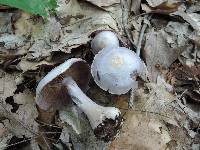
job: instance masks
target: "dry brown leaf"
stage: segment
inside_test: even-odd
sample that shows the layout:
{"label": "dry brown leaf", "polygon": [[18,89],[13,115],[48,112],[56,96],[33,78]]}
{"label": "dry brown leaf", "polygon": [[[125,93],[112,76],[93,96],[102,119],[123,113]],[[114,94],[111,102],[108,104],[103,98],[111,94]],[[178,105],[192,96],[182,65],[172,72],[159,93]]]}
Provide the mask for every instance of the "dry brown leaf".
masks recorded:
{"label": "dry brown leaf", "polygon": [[165,38],[172,49],[173,48],[181,47],[185,46],[188,41],[189,36],[193,33],[192,32],[190,29],[188,24],[186,23],[172,22],[170,21],[164,29],[164,31],[167,33],[164,33]]}
{"label": "dry brown leaf", "polygon": [[1,99],[0,100],[1,102],[5,100],[6,98],[14,95],[14,92],[16,89],[17,88],[15,79],[20,75],[18,74],[10,74],[6,73],[1,70],[0,71],[1,75],[0,80],[1,84],[2,82],[1,86],[0,97]]}
{"label": "dry brown leaf", "polygon": [[200,73],[200,65],[196,65],[189,67],[185,65],[183,65],[179,63],[174,63],[170,68],[168,75],[168,79],[170,83],[174,86],[176,91],[179,94],[183,94],[181,95],[187,99],[185,100],[191,103],[199,103],[200,95],[199,83],[200,79],[199,77]]}
{"label": "dry brown leaf", "polygon": [[[38,129],[38,125],[35,121],[35,119],[37,116],[37,111],[35,107],[35,101],[33,96],[31,92],[27,90],[26,90],[22,93],[21,93],[14,95],[14,102],[19,105],[19,107],[15,113],[11,113],[10,110],[12,107],[4,105],[5,106],[6,106],[7,111],[9,111],[10,113],[6,115],[10,115],[9,120],[11,121],[9,122],[5,121],[5,126],[14,133],[15,133],[16,136],[20,136],[24,135],[28,137],[30,137],[37,133]],[[16,119],[13,119],[14,118]]]}
{"label": "dry brown leaf", "polygon": [[117,4],[121,3],[120,2],[120,0],[108,0],[110,1],[106,0],[84,0],[91,3],[99,7],[106,7],[111,6]]}
{"label": "dry brown leaf", "polygon": [[13,136],[12,133],[9,132],[1,122],[0,125],[0,149],[2,149],[2,150],[6,148],[8,145],[9,144],[7,144],[12,137]]}
{"label": "dry brown leaf", "polygon": [[6,49],[16,49],[23,46],[24,44],[25,38],[22,36],[17,35],[13,34],[3,34],[2,36],[1,34],[0,40],[1,44],[2,42],[4,46],[2,46]]}
{"label": "dry brown leaf", "polygon": [[[120,135],[118,139],[113,142],[110,147],[110,150],[120,150],[124,149],[131,150],[135,149],[148,150],[159,149],[164,150],[167,146],[171,139],[169,132],[163,121],[164,120],[170,124],[177,126],[178,125],[173,116],[173,113],[170,108],[170,104],[174,101],[175,97],[166,90],[166,86],[162,83],[159,85],[152,83],[148,83],[147,85],[149,93],[144,92],[147,90],[141,89],[138,90],[134,99],[134,106],[133,110],[129,110],[125,111],[125,122]],[[120,106],[124,104],[121,103]]]}
{"label": "dry brown leaf", "polygon": [[137,16],[139,13],[141,4],[141,0],[135,0],[131,1],[131,11],[135,13]]}
{"label": "dry brown leaf", "polygon": [[158,5],[152,6],[155,4],[150,4],[150,6],[145,4],[142,4],[142,8],[145,12],[149,13],[164,14],[169,14],[178,10],[179,6],[183,3],[176,1],[169,2],[167,1],[162,2],[160,1],[162,3],[158,3]]}
{"label": "dry brown leaf", "polygon": [[163,150],[167,148],[167,144],[171,139],[169,134],[167,131],[167,129],[163,123],[158,120],[155,116],[149,114],[141,113],[133,111],[128,111],[126,116],[126,120],[123,126],[120,137],[114,141],[112,143],[109,149],[112,150],[125,150],[123,149],[130,150],[138,149],[141,150],[154,150],[156,149]]}
{"label": "dry brown leaf", "polygon": [[154,7],[155,7],[169,0],[146,0],[149,6]]}
{"label": "dry brown leaf", "polygon": [[172,4],[180,1],[176,0],[145,0],[147,1],[149,6],[154,7],[156,7],[162,4],[168,4],[170,7],[171,5]]}
{"label": "dry brown leaf", "polygon": [[145,58],[149,74],[150,80],[155,81],[156,81],[157,77],[159,73],[159,68],[163,68],[161,67],[167,68],[177,59],[181,52],[181,50],[174,49],[170,48],[165,35],[166,33],[162,30],[158,32],[152,31],[148,33],[147,33],[146,37],[145,50]]}
{"label": "dry brown leaf", "polygon": [[[191,2],[191,5],[189,7],[186,11],[188,13],[194,13],[200,11],[200,2],[194,2],[196,3]],[[194,0],[189,0],[192,1]]]}
{"label": "dry brown leaf", "polygon": [[134,104],[134,108],[140,111],[143,111],[152,112],[156,114],[158,114],[162,116],[168,117],[170,118],[173,120],[173,117],[171,118],[171,112],[170,107],[171,103],[175,100],[175,97],[166,90],[168,90],[165,85],[166,84],[160,84],[150,83],[146,84],[147,88],[150,91],[146,95],[144,89],[140,89],[136,91],[136,95],[137,99],[136,99]]}
{"label": "dry brown leaf", "polygon": [[170,14],[173,16],[180,16],[182,18],[192,26],[193,28],[194,29],[199,32],[200,30],[200,15],[196,13],[186,13],[182,10],[178,10],[180,11],[177,11],[173,13]]}
{"label": "dry brown leaf", "polygon": [[[194,133],[191,128],[192,127],[187,124],[190,119],[194,121],[194,122],[198,122],[198,115],[191,110],[185,107],[181,102],[177,101],[175,96],[168,92],[166,86],[164,86],[168,83],[161,83],[157,84],[151,83],[146,84],[147,88],[137,90],[134,106],[132,110],[130,109],[126,111],[125,116],[125,120],[120,137],[111,143],[110,150],[121,150],[125,149],[130,150],[136,149],[147,150],[151,150],[158,149],[163,150],[167,148],[172,149],[170,148],[180,149],[182,146],[188,149],[193,141],[190,136],[196,137],[198,133]],[[187,115],[189,115],[189,120]]]}
{"label": "dry brown leaf", "polygon": [[11,19],[11,18],[13,14],[11,13],[4,13],[0,12],[0,31],[1,35],[3,33],[11,33],[12,32]]}
{"label": "dry brown leaf", "polygon": [[[31,39],[27,42],[31,46],[25,48],[28,53],[27,58],[30,60],[34,60],[38,61],[51,55],[51,52],[61,51],[67,53],[71,53],[71,50],[80,46],[81,45],[85,44],[90,40],[90,36],[94,31],[104,29],[112,29],[118,31],[116,20],[111,16],[109,12],[104,11],[100,9],[97,9],[85,2],[77,2],[77,0],[71,0],[67,2],[63,0],[59,0],[58,3],[59,6],[57,10],[57,14],[58,20],[52,17],[49,21],[44,24],[43,20],[35,21],[33,17],[23,12],[21,18],[15,23],[16,31],[16,35],[27,35],[25,36],[31,35]],[[112,9],[115,7],[111,7],[112,15],[121,16],[121,11],[120,13]]]}
{"label": "dry brown leaf", "polygon": [[144,56],[145,56],[147,67],[150,74],[150,78],[152,81],[156,81],[157,75],[161,73],[159,73],[160,69],[166,69],[177,59],[187,46],[188,41],[189,37],[192,33],[190,29],[188,24],[184,23],[174,22],[170,21],[166,26],[157,31],[151,30],[146,34],[146,39]]}
{"label": "dry brown leaf", "polygon": [[[70,53],[72,48],[75,48],[83,44],[86,44],[90,39],[90,37],[89,37],[94,31],[103,29],[107,29],[111,28],[117,31],[116,21],[106,12],[101,10],[96,10],[90,6],[83,4],[81,8],[84,10],[83,15],[88,17],[77,19],[69,24],[65,27],[63,28],[64,32],[63,38],[62,36],[61,39],[60,43],[53,45],[53,51],[60,51],[58,50],[68,53]],[[92,13],[94,12],[94,9],[96,13]],[[66,48],[67,46],[67,50]]]}
{"label": "dry brown leaf", "polygon": [[26,58],[22,58],[17,67],[18,67],[18,69],[23,71],[24,72],[28,71],[29,70],[36,70],[42,65],[54,65],[54,63],[52,62],[48,62],[44,60],[44,61],[37,62],[31,61],[26,60]]}

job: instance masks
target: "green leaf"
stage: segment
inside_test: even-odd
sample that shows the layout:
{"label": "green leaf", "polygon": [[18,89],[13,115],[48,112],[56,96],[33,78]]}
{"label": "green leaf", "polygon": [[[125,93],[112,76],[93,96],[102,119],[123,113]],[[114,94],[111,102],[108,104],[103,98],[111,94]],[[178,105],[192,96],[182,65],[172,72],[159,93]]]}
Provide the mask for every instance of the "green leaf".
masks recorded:
{"label": "green leaf", "polygon": [[18,8],[30,13],[35,14],[37,14],[46,18],[47,17],[49,16],[49,11],[55,11],[56,7],[57,7],[57,3],[56,0],[0,0],[0,4],[5,5],[9,5],[7,6]]}

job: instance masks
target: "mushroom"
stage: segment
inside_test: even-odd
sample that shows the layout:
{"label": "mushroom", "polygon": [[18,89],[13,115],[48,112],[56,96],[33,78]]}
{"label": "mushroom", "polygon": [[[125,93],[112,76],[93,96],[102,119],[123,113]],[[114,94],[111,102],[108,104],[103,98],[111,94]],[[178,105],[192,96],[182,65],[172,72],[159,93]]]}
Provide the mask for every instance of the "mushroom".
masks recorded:
{"label": "mushroom", "polygon": [[102,89],[112,94],[116,94],[119,95],[127,93],[131,88],[133,89],[137,88],[137,83],[136,78],[138,75],[141,76],[143,75],[143,72],[145,65],[144,63],[136,53],[124,47],[106,47],[97,54],[94,59],[91,68],[91,73],[97,85]]}
{"label": "mushroom", "polygon": [[85,61],[81,59],[76,58],[72,58],[57,67],[48,73],[40,82],[36,90],[36,102],[38,106],[42,109],[46,110],[53,109],[58,109],[62,108],[62,106],[67,104],[68,99],[72,99],[72,100],[86,115],[88,119],[96,137],[107,142],[113,140],[119,131],[121,127],[123,120],[120,110],[114,107],[104,107],[97,104],[88,97],[82,92],[81,87],[82,89],[88,84],[89,78],[89,71],[90,71],[89,67]]}
{"label": "mushroom", "polygon": [[98,139],[104,140],[106,142],[113,140],[121,128],[123,120],[120,110],[114,107],[104,107],[97,104],[84,94],[73,79],[70,77],[63,79],[63,83],[67,88],[69,96],[70,95],[72,99],[77,105],[86,115],[88,118],[92,128],[94,131],[94,133]]}
{"label": "mushroom", "polygon": [[119,47],[119,41],[117,35],[111,31],[103,31],[99,33],[98,33],[91,42],[91,46],[93,54],[95,55],[101,50],[104,48],[109,46],[110,47]]}
{"label": "mushroom", "polygon": [[40,109],[47,110],[52,110],[50,109],[57,110],[70,103],[68,102],[71,102],[66,100],[71,98],[70,97],[67,93],[67,92],[66,88],[62,85],[62,82],[64,78],[69,76],[73,77],[73,78],[83,91],[85,89],[89,81],[90,75],[90,68],[88,64],[86,62],[79,58],[72,58],[61,64],[49,72],[39,83],[36,89],[36,102]]}

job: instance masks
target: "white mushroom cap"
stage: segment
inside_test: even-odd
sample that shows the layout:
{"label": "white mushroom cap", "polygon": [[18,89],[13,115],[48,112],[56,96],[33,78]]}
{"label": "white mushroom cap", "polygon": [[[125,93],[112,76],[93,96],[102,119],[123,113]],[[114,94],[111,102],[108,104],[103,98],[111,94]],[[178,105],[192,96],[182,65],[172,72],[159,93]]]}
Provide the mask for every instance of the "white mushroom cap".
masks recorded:
{"label": "white mushroom cap", "polygon": [[116,34],[111,31],[103,31],[99,33],[94,37],[94,38],[91,43],[91,46],[93,54],[97,54],[98,52],[104,48],[109,46],[110,47],[119,47],[119,41]]}
{"label": "white mushroom cap", "polygon": [[74,63],[79,61],[83,61],[82,59],[78,58],[73,58],[71,59],[70,59],[62,64],[58,66],[48,73],[39,83],[36,89],[36,96],[38,96],[41,91],[46,84],[47,84],[55,78],[64,72]]}
{"label": "white mushroom cap", "polygon": [[99,87],[106,91],[107,91],[112,94],[116,94],[118,95],[127,93],[131,88],[137,88],[137,84],[136,77],[137,75],[141,75],[145,66],[144,63],[136,53],[124,47],[113,48],[107,47],[100,51],[95,57],[91,67],[91,72],[94,79],[94,80]]}
{"label": "white mushroom cap", "polygon": [[36,89],[36,103],[39,107],[40,108],[44,110],[56,109],[56,110],[68,104],[70,97],[65,89],[62,85],[62,80],[66,77],[73,77],[74,79],[80,87],[81,89],[85,89],[89,81],[90,75],[90,68],[88,64],[83,60],[79,58],[71,58],[50,71],[39,83]]}

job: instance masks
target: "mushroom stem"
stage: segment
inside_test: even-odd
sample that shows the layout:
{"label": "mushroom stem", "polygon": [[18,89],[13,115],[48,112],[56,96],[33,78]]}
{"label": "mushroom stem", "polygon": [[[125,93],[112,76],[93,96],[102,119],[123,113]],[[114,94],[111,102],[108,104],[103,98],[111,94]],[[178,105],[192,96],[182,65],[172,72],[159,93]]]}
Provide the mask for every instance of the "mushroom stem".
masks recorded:
{"label": "mushroom stem", "polygon": [[94,134],[95,134],[97,138],[101,139],[107,142],[113,140],[115,136],[116,136],[120,129],[123,121],[120,110],[114,107],[104,107],[97,104],[84,94],[81,89],[80,89],[76,83],[71,77],[68,77],[63,80],[63,85],[67,87],[68,93],[71,97],[72,99],[78,106],[86,115],[88,118],[92,128],[94,130]]}

